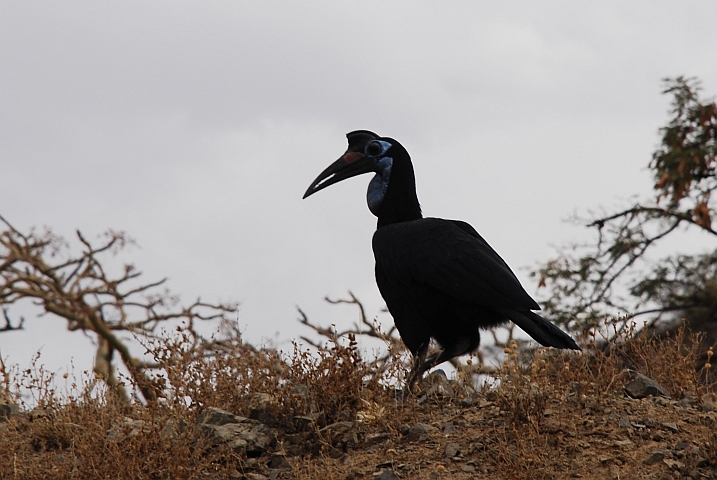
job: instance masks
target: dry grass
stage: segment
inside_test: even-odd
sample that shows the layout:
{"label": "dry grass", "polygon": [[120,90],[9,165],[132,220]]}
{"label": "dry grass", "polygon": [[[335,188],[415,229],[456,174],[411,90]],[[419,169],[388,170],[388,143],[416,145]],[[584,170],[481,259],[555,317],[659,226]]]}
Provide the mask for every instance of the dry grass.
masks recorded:
{"label": "dry grass", "polygon": [[[16,393],[21,387],[32,393],[34,409],[10,416],[0,427],[0,479],[71,478],[155,479],[194,478],[372,478],[372,474],[391,467],[401,478],[687,478],[712,478],[717,461],[717,413],[709,411],[715,386],[706,381],[710,364],[696,371],[697,352],[685,348],[684,331],[675,338],[649,339],[639,334],[619,337],[607,347],[590,345],[580,354],[538,349],[523,359],[515,344],[506,349],[506,361],[498,372],[499,384],[476,393],[460,380],[451,381],[440,391],[424,383],[424,392],[399,400],[393,387],[400,378],[402,365],[399,354],[381,376],[376,376],[371,363],[362,359],[353,337],[313,354],[296,346],[289,354],[247,346],[236,340],[222,343],[222,349],[199,354],[181,337],[149,346],[164,372],[154,380],[164,396],[156,406],[127,405],[87,375],[57,379],[38,366],[25,372],[5,371],[4,385]],[[215,407],[258,420],[276,430],[277,445],[254,459],[222,448],[209,449],[197,440],[194,427],[200,412],[207,407]],[[655,379],[672,393],[672,398],[627,399],[623,392],[627,367]],[[665,460],[645,463],[652,451],[661,449],[671,452]],[[426,432],[416,434],[416,424],[425,425]],[[67,382],[61,390],[52,385]]]}

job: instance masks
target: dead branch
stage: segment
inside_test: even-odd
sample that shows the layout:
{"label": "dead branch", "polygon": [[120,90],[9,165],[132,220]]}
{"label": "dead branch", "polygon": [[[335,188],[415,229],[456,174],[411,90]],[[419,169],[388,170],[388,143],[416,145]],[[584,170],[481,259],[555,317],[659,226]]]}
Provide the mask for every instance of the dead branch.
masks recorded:
{"label": "dead branch", "polygon": [[13,325],[11,320],[9,316],[8,309],[3,307],[3,316],[6,324],[2,327],[0,327],[0,333],[8,331],[24,330],[24,324],[25,318],[21,316],[20,320],[18,325]]}
{"label": "dead branch", "polygon": [[[5,227],[0,233],[0,305],[11,305],[27,298],[45,311],[66,320],[68,331],[79,330],[94,336],[98,345],[94,371],[122,398],[128,401],[129,397],[118,379],[113,361],[115,352],[147,402],[155,402],[162,389],[154,381],[149,373],[158,364],[145,362],[131,354],[128,342],[118,337],[118,332],[128,332],[137,340],[157,338],[159,325],[181,325],[181,329],[192,341],[194,347],[208,348],[213,340],[204,340],[195,328],[196,322],[219,321],[229,322],[228,315],[236,311],[237,304],[212,304],[198,300],[186,307],[179,306],[179,299],[167,290],[157,291],[167,279],[146,283],[138,282],[141,273],[132,265],[126,264],[119,275],[111,276],[105,268],[106,255],[114,255],[134,242],[125,233],[109,230],[96,245],[77,230],[76,234],[81,248],[80,254],[70,254],[67,241],[47,230],[40,235],[33,231],[23,235],[0,215],[0,223]],[[6,325],[0,332],[22,329],[24,319],[17,325],[11,324],[7,309],[3,309]]]}

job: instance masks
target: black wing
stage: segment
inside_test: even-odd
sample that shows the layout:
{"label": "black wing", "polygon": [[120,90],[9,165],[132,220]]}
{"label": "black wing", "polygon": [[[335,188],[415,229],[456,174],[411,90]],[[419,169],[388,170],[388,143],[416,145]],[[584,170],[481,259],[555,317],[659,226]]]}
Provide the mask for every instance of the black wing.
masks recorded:
{"label": "black wing", "polygon": [[432,218],[386,225],[377,230],[373,239],[373,248],[377,264],[390,283],[407,284],[414,282],[426,284],[463,301],[491,307],[515,308],[532,310],[539,309],[538,305],[527,293],[506,263],[472,227],[464,222]]}

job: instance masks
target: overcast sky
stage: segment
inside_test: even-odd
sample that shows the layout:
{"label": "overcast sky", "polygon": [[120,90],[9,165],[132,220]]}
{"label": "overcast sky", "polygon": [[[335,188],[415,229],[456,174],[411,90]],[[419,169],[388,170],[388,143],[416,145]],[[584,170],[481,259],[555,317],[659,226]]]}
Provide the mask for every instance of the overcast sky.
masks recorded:
{"label": "overcast sky", "polygon": [[[659,140],[658,128],[666,123],[669,98],[660,94],[664,76],[699,76],[708,95],[717,94],[717,5],[714,1],[488,2],[201,1],[44,2],[0,0],[0,213],[21,230],[47,226],[71,240],[76,228],[92,239],[109,228],[126,231],[141,245],[126,256],[151,280],[169,276],[168,286],[188,303],[200,295],[205,301],[234,300],[242,304],[237,318],[247,340],[256,344],[273,340],[280,347],[307,331],[296,322],[298,304],[313,320],[345,326],[356,317],[351,310],[325,305],[321,298],[355,292],[373,314],[390,323],[374,281],[371,239],[376,224],[364,201],[369,176],[350,179],[302,201],[302,194],[316,175],[346,150],[346,132],[365,128],[398,139],[413,156],[424,215],[463,219],[474,225],[514,269],[532,295],[537,288],[525,269],[553,256],[552,247],[580,238],[581,230],[563,222],[571,213],[602,205],[613,206],[632,194],[649,192],[651,179],[645,168]],[[0,335],[1,357],[24,365],[39,347],[51,365],[89,367],[93,350],[86,337],[65,333],[62,320],[28,318],[27,331]]]}

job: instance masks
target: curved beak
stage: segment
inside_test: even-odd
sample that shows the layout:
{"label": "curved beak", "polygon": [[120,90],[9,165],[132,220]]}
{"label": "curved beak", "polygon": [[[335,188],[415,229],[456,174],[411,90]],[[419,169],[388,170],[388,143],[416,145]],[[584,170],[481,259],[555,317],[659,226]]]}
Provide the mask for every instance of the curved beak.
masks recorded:
{"label": "curved beak", "polygon": [[362,153],[349,151],[319,174],[306,191],[303,197],[304,199],[313,194],[331,185],[351,177],[376,171],[376,159],[366,156]]}

